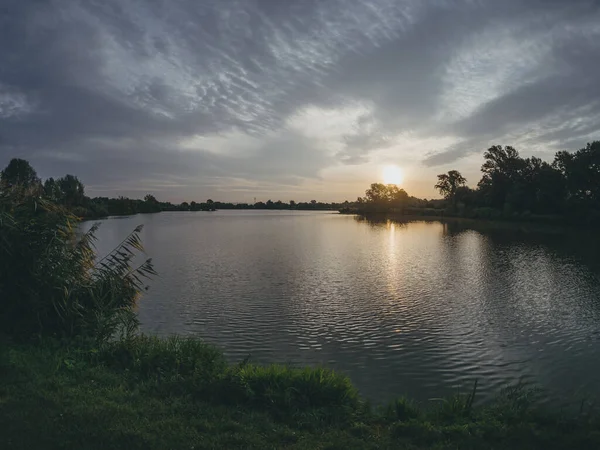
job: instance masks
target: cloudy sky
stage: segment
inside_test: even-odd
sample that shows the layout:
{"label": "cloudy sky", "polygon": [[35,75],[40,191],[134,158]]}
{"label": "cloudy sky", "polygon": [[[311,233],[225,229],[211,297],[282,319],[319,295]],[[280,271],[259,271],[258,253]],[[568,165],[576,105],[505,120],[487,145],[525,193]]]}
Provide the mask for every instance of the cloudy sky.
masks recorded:
{"label": "cloudy sky", "polygon": [[216,199],[232,201],[259,199],[333,200],[356,199],[372,181],[381,181],[381,167],[394,163],[404,170],[404,186],[412,195],[432,197],[436,173],[459,168],[472,185],[478,181],[483,152],[491,143],[512,144],[526,156],[533,154],[550,159],[557,149],[575,149],[600,136],[600,1],[594,0],[43,0],[2,0],[0,7],[0,166],[4,166],[12,156],[29,159],[42,177],[78,174],[89,194],[143,196],[147,191],[169,201]]}

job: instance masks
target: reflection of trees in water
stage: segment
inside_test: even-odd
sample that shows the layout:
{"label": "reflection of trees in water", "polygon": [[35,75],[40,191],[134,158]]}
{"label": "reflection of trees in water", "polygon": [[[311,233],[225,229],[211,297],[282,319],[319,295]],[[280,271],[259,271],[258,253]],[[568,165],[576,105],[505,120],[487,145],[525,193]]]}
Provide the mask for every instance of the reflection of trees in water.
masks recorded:
{"label": "reflection of trees in water", "polygon": [[469,231],[474,231],[486,237],[490,244],[496,247],[516,245],[524,245],[541,247],[562,258],[570,258],[588,266],[592,271],[600,276],[600,261],[597,257],[600,252],[600,237],[596,232],[583,229],[574,230],[550,225],[491,221],[473,220],[460,218],[432,219],[423,218],[407,219],[406,216],[395,217],[384,214],[376,214],[365,216],[358,215],[353,218],[358,222],[366,224],[371,228],[378,229],[391,229],[392,224],[397,228],[407,228],[411,223],[415,224],[419,223],[440,224],[442,228],[442,237],[455,237]]}
{"label": "reflection of trees in water", "polygon": [[431,224],[438,224],[442,226],[443,231],[443,235],[447,235],[458,234],[464,231],[471,229],[459,220],[452,220],[448,221],[436,219],[430,219],[422,217],[410,219],[405,216],[396,217],[383,214],[377,214],[368,216],[358,215],[353,218],[358,222],[364,223],[373,228],[386,228],[390,229],[392,224],[396,227],[405,228],[412,224],[422,223]]}
{"label": "reflection of trees in water", "polygon": [[401,219],[396,219],[388,217],[384,215],[362,216],[358,215],[353,218],[358,222],[364,223],[368,225],[372,228],[391,228],[392,223],[393,224],[398,227],[407,227],[410,222],[416,222],[411,220]]}

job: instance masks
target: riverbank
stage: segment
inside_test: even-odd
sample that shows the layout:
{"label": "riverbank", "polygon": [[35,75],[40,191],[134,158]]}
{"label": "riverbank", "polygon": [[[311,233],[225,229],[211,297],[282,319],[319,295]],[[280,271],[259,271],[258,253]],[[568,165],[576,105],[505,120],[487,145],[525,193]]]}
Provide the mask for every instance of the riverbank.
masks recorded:
{"label": "riverbank", "polygon": [[569,217],[553,215],[513,214],[509,216],[505,216],[494,210],[494,215],[487,212],[476,212],[468,214],[450,213],[444,210],[435,210],[408,208],[402,212],[398,211],[382,212],[363,211],[354,209],[341,209],[339,213],[345,215],[355,215],[370,221],[395,220],[399,221],[422,220],[450,220],[469,221],[473,223],[481,223],[515,225],[519,226],[524,225],[532,226],[561,228],[594,229],[597,227],[597,218],[580,219],[573,217]]}
{"label": "riverbank", "polygon": [[396,400],[386,408],[375,409],[362,399],[346,377],[323,369],[292,369],[281,366],[261,367],[250,364],[228,365],[218,350],[199,341],[174,338],[167,340],[142,337],[100,345],[67,343],[45,340],[36,344],[18,345],[4,339],[0,345],[0,430],[3,449],[57,448],[103,449],[108,448],[146,449],[279,448],[311,449],[442,448],[598,448],[600,444],[600,417],[583,404],[581,410],[569,413],[538,408],[527,391],[513,388],[486,407],[473,407],[473,394],[416,405],[406,400]]}

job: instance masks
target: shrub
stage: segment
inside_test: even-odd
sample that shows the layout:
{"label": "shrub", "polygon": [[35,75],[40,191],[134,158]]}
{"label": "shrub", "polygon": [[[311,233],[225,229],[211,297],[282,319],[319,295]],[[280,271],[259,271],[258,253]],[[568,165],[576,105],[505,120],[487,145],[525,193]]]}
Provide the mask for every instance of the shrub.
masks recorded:
{"label": "shrub", "polygon": [[408,399],[404,398],[399,398],[394,401],[388,405],[385,411],[385,417],[390,420],[397,421],[406,421],[411,419],[415,419],[421,416],[421,412],[416,404],[412,401]]}
{"label": "shrub", "polygon": [[267,366],[243,365],[231,368],[222,383],[221,395],[236,403],[248,403],[260,406],[279,409],[303,410],[311,408],[329,408],[350,407],[355,408],[359,403],[357,391],[348,378],[327,369],[319,368],[307,368],[299,369],[277,365]]}
{"label": "shrub", "polygon": [[105,339],[119,331],[130,334],[138,324],[132,309],[139,294],[144,288],[143,280],[155,274],[151,260],[147,260],[138,267],[132,267],[133,258],[143,250],[139,236],[142,227],[136,228],[116,249],[100,261],[96,261],[94,244],[97,225],[78,237],[78,219],[60,206],[38,197],[36,192],[17,186],[9,188],[0,186],[0,324],[4,332],[22,337],[45,335],[65,337],[89,335]]}
{"label": "shrub", "polygon": [[109,366],[130,371],[142,379],[148,379],[156,377],[176,379],[193,378],[201,378],[203,382],[212,381],[225,372],[226,362],[221,352],[214,347],[196,339],[175,336],[165,339],[143,335],[138,335],[130,338],[106,343],[102,348],[99,354],[100,360]]}

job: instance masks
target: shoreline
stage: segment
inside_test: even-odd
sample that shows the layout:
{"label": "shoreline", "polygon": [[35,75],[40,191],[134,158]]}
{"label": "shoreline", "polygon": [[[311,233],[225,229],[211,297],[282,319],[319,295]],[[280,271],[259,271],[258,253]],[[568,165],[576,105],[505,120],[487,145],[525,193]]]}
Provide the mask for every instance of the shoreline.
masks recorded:
{"label": "shoreline", "polygon": [[375,408],[362,398],[346,376],[321,368],[291,368],[281,365],[261,366],[245,363],[227,364],[219,350],[197,339],[173,337],[165,339],[138,335],[132,338],[98,345],[83,341],[60,342],[48,339],[28,344],[16,344],[8,340],[0,340],[0,423],[7,449],[64,447],[95,448],[310,448],[592,448],[600,446],[600,415],[584,399],[577,411],[570,412],[537,404],[535,393],[520,387],[510,388],[489,404],[476,406],[477,383],[465,394],[418,404],[406,398],[391,399],[386,406]]}
{"label": "shoreline", "polygon": [[547,231],[551,229],[560,232],[571,230],[594,230],[598,225],[594,223],[589,224],[563,219],[546,220],[542,218],[500,218],[470,217],[442,214],[438,215],[424,214],[413,214],[409,213],[405,214],[392,212],[392,213],[380,212],[382,213],[346,212],[340,211],[339,214],[359,217],[363,220],[370,221],[375,223],[389,220],[398,222],[421,221],[460,222],[465,223],[486,225],[492,227],[520,229],[526,227],[541,231]]}

